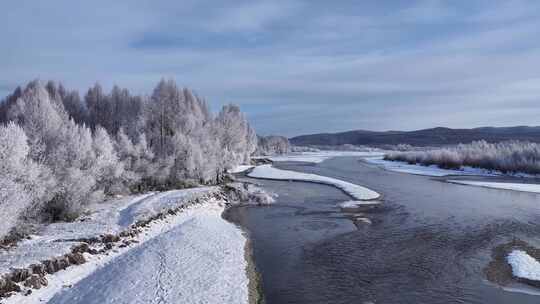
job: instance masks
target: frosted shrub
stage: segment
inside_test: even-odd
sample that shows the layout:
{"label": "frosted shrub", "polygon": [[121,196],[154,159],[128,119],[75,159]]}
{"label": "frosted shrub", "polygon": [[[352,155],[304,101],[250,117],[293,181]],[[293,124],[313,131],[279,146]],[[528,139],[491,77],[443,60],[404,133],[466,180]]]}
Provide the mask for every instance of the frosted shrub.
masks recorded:
{"label": "frosted shrub", "polygon": [[432,165],[436,165],[442,168],[459,168],[463,166],[467,166],[500,171],[504,173],[515,173],[520,172],[532,174],[540,174],[540,144],[527,142],[513,141],[509,141],[497,143],[489,143],[485,141],[477,141],[469,144],[461,144],[454,147],[444,148],[426,151],[400,152],[393,152],[385,155],[385,159],[390,160],[407,162],[413,164]]}

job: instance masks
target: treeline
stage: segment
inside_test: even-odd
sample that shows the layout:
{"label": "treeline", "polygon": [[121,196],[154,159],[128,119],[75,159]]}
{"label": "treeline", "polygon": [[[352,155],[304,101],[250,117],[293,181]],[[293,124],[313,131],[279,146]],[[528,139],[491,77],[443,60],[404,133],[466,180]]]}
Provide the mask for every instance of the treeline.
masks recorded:
{"label": "treeline", "polygon": [[540,174],[540,144],[520,141],[509,141],[497,143],[489,143],[485,141],[478,141],[468,144],[460,144],[456,146],[425,151],[398,152],[386,153],[385,160],[402,161],[412,164],[431,165],[436,165],[442,168],[451,169],[458,169],[464,166],[495,170],[505,173],[517,173]]}
{"label": "treeline", "polygon": [[281,136],[269,135],[271,136],[258,136],[258,145],[256,151],[256,155],[266,156],[284,154],[291,152],[291,147],[288,138]]}
{"label": "treeline", "polygon": [[78,92],[65,89],[62,85],[51,82],[44,84],[39,81],[30,82],[24,89],[18,88],[0,104],[0,205],[2,221],[0,225],[0,240],[20,221],[45,221],[68,220],[75,218],[87,204],[100,200],[105,196],[154,189],[178,188],[198,184],[215,184],[222,180],[226,171],[239,164],[248,162],[257,145],[257,136],[238,107],[232,104],[224,106],[216,116],[212,115],[205,101],[187,89],[178,87],[173,80],[161,80],[150,96],[131,95],[129,91],[115,86],[108,94],[97,83],[81,98]]}

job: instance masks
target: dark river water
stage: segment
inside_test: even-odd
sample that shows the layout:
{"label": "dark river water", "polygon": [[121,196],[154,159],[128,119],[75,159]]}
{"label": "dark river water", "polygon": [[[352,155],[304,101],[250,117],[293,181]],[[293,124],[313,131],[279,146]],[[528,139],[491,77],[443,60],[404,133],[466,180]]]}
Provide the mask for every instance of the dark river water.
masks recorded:
{"label": "dark river water", "polygon": [[339,157],[316,165],[296,163],[275,163],[279,168],[330,176],[369,187],[383,195],[382,207],[364,213],[374,224],[356,226],[348,213],[344,213],[335,205],[350,198],[333,187],[311,183],[253,180],[279,196],[275,204],[269,207],[240,207],[230,209],[225,216],[245,229],[251,238],[256,266],[262,277],[262,286],[265,303],[511,303],[540,303],[540,296],[506,291],[486,281],[482,270],[490,260],[491,249],[516,237],[540,247],[540,195],[451,184],[433,178],[386,171],[361,162],[356,157]]}

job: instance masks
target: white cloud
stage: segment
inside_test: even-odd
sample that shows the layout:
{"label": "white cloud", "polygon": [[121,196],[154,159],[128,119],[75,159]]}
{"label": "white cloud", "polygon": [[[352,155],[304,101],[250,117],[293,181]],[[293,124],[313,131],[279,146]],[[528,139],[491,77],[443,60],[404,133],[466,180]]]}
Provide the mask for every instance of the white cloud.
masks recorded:
{"label": "white cloud", "polygon": [[301,6],[299,2],[289,1],[265,1],[261,2],[251,2],[238,6],[227,7],[220,11],[215,18],[208,20],[203,24],[206,28],[212,31],[219,32],[233,31],[237,32],[246,31],[260,31],[270,24],[293,14]]}

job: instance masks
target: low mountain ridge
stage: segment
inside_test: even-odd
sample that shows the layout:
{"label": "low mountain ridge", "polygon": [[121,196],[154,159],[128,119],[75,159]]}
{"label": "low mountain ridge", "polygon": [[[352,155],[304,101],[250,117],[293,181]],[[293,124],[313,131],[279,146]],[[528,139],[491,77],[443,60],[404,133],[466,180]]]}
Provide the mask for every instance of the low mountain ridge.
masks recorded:
{"label": "low mountain ridge", "polygon": [[517,126],[513,127],[483,127],[468,129],[455,129],[443,127],[439,127],[410,131],[379,131],[358,130],[335,133],[323,133],[297,136],[290,139],[290,142],[294,145],[341,145],[345,144],[362,145],[384,145],[409,144],[414,146],[441,145],[446,145],[464,143],[468,143],[479,140],[485,140],[489,142],[497,142],[511,140],[516,140],[536,142],[540,142],[540,126]]}

